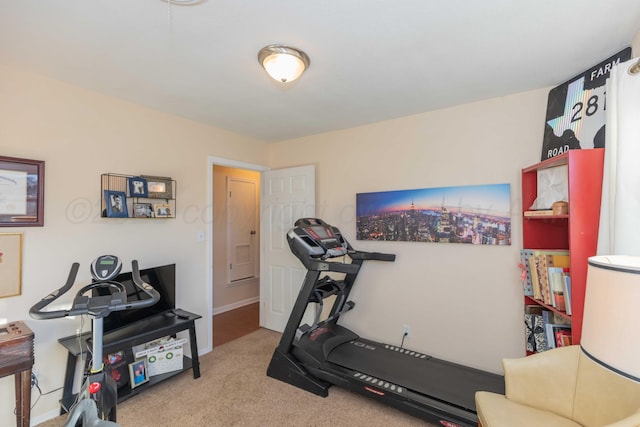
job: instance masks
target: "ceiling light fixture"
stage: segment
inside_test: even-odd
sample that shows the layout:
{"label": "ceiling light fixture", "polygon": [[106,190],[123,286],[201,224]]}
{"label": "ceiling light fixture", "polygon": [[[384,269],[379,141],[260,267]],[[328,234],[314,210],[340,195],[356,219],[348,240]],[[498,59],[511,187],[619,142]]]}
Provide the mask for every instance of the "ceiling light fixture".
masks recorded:
{"label": "ceiling light fixture", "polygon": [[284,83],[291,82],[295,80],[309,67],[310,63],[309,57],[302,51],[295,48],[284,45],[273,44],[265,47],[260,50],[258,54],[258,58],[259,62],[270,76],[275,80]]}

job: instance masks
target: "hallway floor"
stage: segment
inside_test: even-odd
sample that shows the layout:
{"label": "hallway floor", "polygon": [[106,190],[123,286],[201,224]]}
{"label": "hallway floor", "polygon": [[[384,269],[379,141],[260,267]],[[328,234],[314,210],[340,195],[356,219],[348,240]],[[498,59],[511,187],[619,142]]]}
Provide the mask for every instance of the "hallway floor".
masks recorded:
{"label": "hallway floor", "polygon": [[248,305],[213,316],[213,348],[248,334],[259,329],[259,302]]}

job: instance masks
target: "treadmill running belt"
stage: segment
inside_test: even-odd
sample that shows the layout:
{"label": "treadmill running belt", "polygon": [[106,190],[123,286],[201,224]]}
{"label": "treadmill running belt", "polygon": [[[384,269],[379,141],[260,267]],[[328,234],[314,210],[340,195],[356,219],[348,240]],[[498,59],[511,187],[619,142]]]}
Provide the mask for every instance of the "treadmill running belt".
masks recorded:
{"label": "treadmill running belt", "polygon": [[475,412],[475,392],[479,390],[489,391],[504,394],[504,381],[502,376],[438,359],[409,350],[360,338],[341,345],[332,350],[328,356],[328,362],[395,384],[444,402]]}

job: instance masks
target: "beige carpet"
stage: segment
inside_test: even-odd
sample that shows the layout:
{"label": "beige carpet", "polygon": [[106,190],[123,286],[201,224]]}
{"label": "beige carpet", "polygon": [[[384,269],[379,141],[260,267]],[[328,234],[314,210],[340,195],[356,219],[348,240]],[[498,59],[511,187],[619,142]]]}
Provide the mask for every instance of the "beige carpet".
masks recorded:
{"label": "beige carpet", "polygon": [[[266,369],[281,334],[265,329],[261,329],[239,339],[217,347],[211,352],[201,357],[201,377],[194,380],[190,370],[149,388],[144,392],[118,405],[118,422],[122,427],[195,426],[417,426],[428,427],[433,425],[367,398],[333,386],[327,398],[320,397],[266,376]],[[38,425],[42,427],[58,427],[64,424],[65,417],[59,417]]]}

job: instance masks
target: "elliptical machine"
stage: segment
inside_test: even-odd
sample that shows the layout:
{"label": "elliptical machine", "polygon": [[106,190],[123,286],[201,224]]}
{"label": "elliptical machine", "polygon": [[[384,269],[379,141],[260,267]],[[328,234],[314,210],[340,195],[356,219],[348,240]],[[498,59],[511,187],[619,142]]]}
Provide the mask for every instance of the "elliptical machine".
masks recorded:
{"label": "elliptical machine", "polygon": [[[331,385],[340,386],[372,398],[429,421],[449,427],[476,427],[478,422],[474,398],[476,390],[486,390],[504,395],[504,380],[502,376],[438,359],[423,353],[398,346],[369,340],[338,324],[340,316],[355,307],[355,302],[347,300],[364,261],[395,261],[395,255],[354,250],[338,229],[317,218],[301,218],[286,235],[291,250],[308,270],[280,341],[274,352],[267,371],[267,375],[323,397],[327,396]],[[317,313],[311,325],[301,324],[310,303],[318,306],[330,296],[334,301],[327,318],[321,321]],[[345,273],[342,280],[327,275],[328,272]],[[351,263],[340,262],[337,258],[346,257],[351,258]]]}
{"label": "elliptical machine", "polygon": [[35,319],[49,319],[83,315],[91,316],[92,332],[92,362],[90,372],[87,373],[76,403],[69,412],[65,427],[75,427],[79,421],[81,426],[110,427],[117,427],[116,421],[117,387],[115,381],[105,372],[102,353],[103,345],[103,319],[112,312],[150,306],[159,301],[160,295],[152,286],[141,279],[137,260],[131,261],[133,282],[140,292],[147,294],[150,298],[128,303],[126,290],[123,284],[113,280],[122,269],[122,262],[118,257],[111,255],[101,255],[92,262],[90,269],[93,281],[79,290],[76,294],[70,309],[47,311],[43,309],[72,288],[79,268],[79,263],[73,263],[65,285],[47,296],[30,308],[29,315]]}

